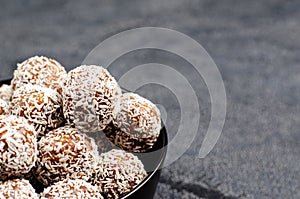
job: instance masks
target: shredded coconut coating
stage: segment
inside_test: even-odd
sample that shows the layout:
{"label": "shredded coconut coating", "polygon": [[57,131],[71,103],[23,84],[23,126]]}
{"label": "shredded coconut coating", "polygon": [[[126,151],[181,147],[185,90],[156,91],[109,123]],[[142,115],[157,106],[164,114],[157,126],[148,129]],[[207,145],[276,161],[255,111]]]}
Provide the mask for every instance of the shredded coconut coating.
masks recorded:
{"label": "shredded coconut coating", "polygon": [[38,143],[38,156],[36,174],[37,179],[41,182],[46,186],[64,179],[82,179],[88,181],[93,174],[94,168],[96,163],[99,159],[99,154],[94,140],[86,135],[81,133],[76,129],[65,126],[51,131],[43,137],[41,139]]}
{"label": "shredded coconut coating", "polygon": [[38,133],[39,137],[45,134],[46,129],[51,129],[59,127],[64,121],[62,110],[62,99],[60,94],[56,91],[52,89],[35,85],[27,84],[14,91],[11,102],[11,106],[10,113],[14,115],[22,116],[28,119],[34,125],[35,129]]}
{"label": "shredded coconut coating", "polygon": [[32,57],[17,65],[17,69],[14,72],[14,76],[12,82],[13,91],[21,87],[26,84],[30,84],[43,86],[49,88],[56,90],[61,94],[61,84],[66,76],[66,72],[63,66],[59,63],[53,59],[41,56]]}
{"label": "shredded coconut coating", "polygon": [[39,195],[37,193],[36,194],[34,189],[28,181],[24,179],[12,179],[14,180],[10,180],[3,182],[0,181],[0,198],[3,199],[39,199]]}
{"label": "shredded coconut coating", "polygon": [[29,172],[34,165],[36,161],[37,157],[37,143],[36,136],[37,134],[33,127],[25,118],[21,117],[4,115],[0,115],[0,180],[6,179],[10,177],[20,176]]}
{"label": "shredded coconut coating", "polygon": [[144,180],[147,174],[141,161],[134,155],[130,153],[120,150],[114,149],[106,153],[101,154],[101,158],[96,168],[96,174],[93,183],[99,187],[100,192],[105,194],[109,199],[115,199],[120,198],[129,192],[140,183]]}
{"label": "shredded coconut coating", "polygon": [[67,122],[84,132],[97,132],[103,130],[112,120],[114,116],[118,113],[121,93],[121,89],[115,79],[111,76],[107,70],[100,66],[91,65],[89,66],[85,65],[78,67],[69,72],[63,87],[63,105],[64,115],[67,121]]}
{"label": "shredded coconut coating", "polygon": [[8,113],[9,104],[5,101],[1,99],[0,100],[0,115],[3,115]]}
{"label": "shredded coconut coating", "polygon": [[0,88],[0,99],[4,100],[5,101],[9,102],[13,92],[12,87],[13,86],[9,85],[3,84]]}
{"label": "shredded coconut coating", "polygon": [[47,188],[41,193],[40,198],[43,199],[62,199],[60,198],[67,199],[104,199],[100,193],[99,192],[96,186],[94,186],[87,182],[83,180],[79,180],[79,179],[75,180],[65,179],[67,180],[60,181],[51,186]]}
{"label": "shredded coconut coating", "polygon": [[120,128],[115,127],[114,123],[110,123],[105,129],[104,131],[107,136],[108,139],[116,146],[126,151],[131,152],[139,153],[146,152],[152,149],[154,145],[157,141],[157,137],[143,138],[135,136],[129,133],[125,133],[125,132],[120,130]]}
{"label": "shredded coconut coating", "polygon": [[160,112],[158,108],[150,101],[136,94],[132,93],[124,93],[121,98],[120,110],[116,117],[113,121],[113,124],[110,124],[104,131],[105,133],[114,144],[127,151],[134,152],[144,152],[152,148],[156,141],[160,133],[161,127]]}

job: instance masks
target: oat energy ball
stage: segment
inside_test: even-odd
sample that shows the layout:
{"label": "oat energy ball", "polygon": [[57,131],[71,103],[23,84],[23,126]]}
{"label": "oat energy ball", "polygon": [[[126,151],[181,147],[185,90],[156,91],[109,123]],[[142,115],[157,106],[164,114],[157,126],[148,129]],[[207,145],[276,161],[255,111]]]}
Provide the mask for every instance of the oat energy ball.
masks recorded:
{"label": "oat energy ball", "polygon": [[22,179],[12,179],[14,180],[10,180],[3,182],[0,181],[0,198],[3,199],[15,199],[19,198],[24,199],[39,199],[39,197],[37,193],[36,194],[34,189],[29,182],[29,181]]}
{"label": "oat energy ball", "polygon": [[8,102],[8,100],[9,102],[12,95],[13,91],[12,89],[12,86],[10,85],[3,84],[0,88],[0,99],[1,99]]}
{"label": "oat energy ball", "polygon": [[36,133],[33,126],[29,124],[25,118],[21,117],[4,115],[0,115],[0,180],[4,180],[10,177],[20,176],[29,172],[34,165],[36,161],[37,155],[37,148]]}
{"label": "oat energy ball", "polygon": [[85,132],[96,132],[104,129],[112,120],[114,116],[119,110],[119,102],[121,94],[121,90],[115,79],[111,76],[107,70],[100,66],[90,65],[88,66],[85,65],[78,67],[69,72],[63,87],[63,105],[64,115],[68,123]]}
{"label": "oat energy ball", "polygon": [[144,152],[152,148],[158,137],[160,133],[161,126],[160,113],[159,109],[150,101],[136,94],[132,93],[126,93],[121,96],[121,101],[120,110],[116,117],[113,121],[104,131],[107,136],[115,145],[127,151],[134,152]]}
{"label": "oat energy ball", "polygon": [[94,186],[87,182],[83,180],[79,180],[79,179],[75,180],[65,179],[67,180],[60,181],[51,186],[47,188],[41,193],[40,198],[43,199],[61,199],[59,198],[68,199],[104,199],[100,193],[99,192],[96,186]]}
{"label": "oat energy ball", "polygon": [[63,117],[62,108],[62,99],[60,94],[56,91],[52,89],[35,85],[27,84],[14,91],[11,102],[11,109],[10,113],[14,115],[22,116],[26,118],[31,122],[32,122],[35,128],[39,135],[39,136],[44,135],[46,129],[52,129],[58,127],[64,121]]}
{"label": "oat energy ball", "polygon": [[97,166],[96,170],[96,174],[93,183],[99,187],[101,193],[103,193],[110,199],[119,198],[123,196],[130,191],[137,185],[143,181],[147,174],[141,161],[137,157],[130,153],[120,150],[114,149],[106,153],[101,154],[101,159]]}
{"label": "oat energy ball", "polygon": [[8,103],[5,101],[1,99],[0,100],[0,115],[3,115],[8,113]]}
{"label": "oat energy ball", "polygon": [[46,186],[64,179],[82,179],[88,181],[93,174],[93,170],[95,165],[99,158],[97,147],[93,139],[73,128],[65,126],[51,131],[41,138],[41,139],[38,143],[38,155],[36,172],[36,176],[38,180]]}
{"label": "oat energy ball", "polygon": [[66,72],[63,66],[59,63],[53,59],[41,56],[32,57],[17,65],[18,66],[14,73],[14,78],[13,76],[12,85],[14,91],[19,88],[25,84],[31,84],[43,86],[49,88],[56,90],[61,94],[61,84],[66,76]]}

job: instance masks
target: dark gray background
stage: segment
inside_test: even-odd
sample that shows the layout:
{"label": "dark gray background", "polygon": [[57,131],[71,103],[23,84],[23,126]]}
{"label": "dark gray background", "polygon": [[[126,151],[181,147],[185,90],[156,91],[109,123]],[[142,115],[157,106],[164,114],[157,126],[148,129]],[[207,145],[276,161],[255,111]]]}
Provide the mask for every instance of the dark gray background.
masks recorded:
{"label": "dark gray background", "polygon": [[[197,40],[210,54],[218,66],[225,83],[227,95],[227,115],[224,130],[214,150],[204,159],[197,158],[199,147],[207,128],[210,115],[210,104],[208,92],[203,81],[186,62],[175,56],[165,52],[145,50],[127,55],[114,62],[111,72],[118,78],[127,67],[155,61],[173,66],[187,78],[197,93],[201,108],[201,122],[197,139],[183,157],[163,170],[155,198],[292,198],[297,198],[300,194],[299,144],[300,140],[300,77],[299,57],[300,47],[300,2],[295,0],[287,1],[276,0],[272,1],[194,0],[115,1],[111,0],[99,1],[67,1],[63,0],[41,1],[8,1],[0,0],[0,78],[11,76],[16,63],[34,55],[45,55],[56,59],[69,69],[81,64],[86,55],[98,44],[106,38],[127,29],[146,26],[156,26],[174,29],[182,32]],[[163,104],[168,112],[169,135],[171,139],[178,127],[176,126],[180,113],[176,98],[168,89],[155,85],[142,87],[138,92],[158,103]]]}

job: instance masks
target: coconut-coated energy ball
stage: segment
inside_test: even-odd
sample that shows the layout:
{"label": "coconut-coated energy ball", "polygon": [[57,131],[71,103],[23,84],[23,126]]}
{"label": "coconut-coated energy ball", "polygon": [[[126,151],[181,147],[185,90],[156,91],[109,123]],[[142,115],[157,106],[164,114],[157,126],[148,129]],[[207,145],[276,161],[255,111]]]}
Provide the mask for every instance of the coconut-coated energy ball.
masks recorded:
{"label": "coconut-coated energy ball", "polygon": [[11,109],[10,113],[14,115],[22,116],[26,118],[31,122],[32,122],[39,136],[44,135],[46,129],[51,129],[59,127],[64,121],[62,110],[62,99],[60,94],[56,91],[52,89],[31,84],[27,84],[14,91],[11,102]]}
{"label": "coconut-coated energy ball", "polygon": [[96,186],[94,186],[87,182],[86,181],[77,179],[75,180],[65,179],[67,180],[60,181],[51,186],[47,188],[40,194],[40,198],[43,199],[62,199],[60,198],[67,199],[104,199],[100,193],[99,192]]}
{"label": "coconut-coated energy ball", "polygon": [[13,91],[21,87],[25,84],[29,84],[38,85],[56,90],[61,94],[61,84],[66,76],[66,72],[63,66],[59,63],[53,59],[41,56],[34,56],[17,65],[17,69],[14,72],[12,83]]}
{"label": "coconut-coated energy ball", "polygon": [[11,85],[3,84],[0,88],[0,99],[4,100],[5,101],[9,102],[13,92],[12,87]]}
{"label": "coconut-coated energy ball", "polygon": [[9,106],[7,102],[1,99],[0,100],[0,115],[3,115],[8,113],[8,106]]}
{"label": "coconut-coated energy ball", "polygon": [[3,199],[39,199],[39,197],[37,193],[36,194],[34,189],[28,181],[24,179],[12,179],[14,180],[10,180],[2,182],[0,180],[0,198]]}
{"label": "coconut-coated energy ball", "polygon": [[98,186],[101,193],[105,194],[109,199],[115,199],[120,198],[129,192],[137,186],[140,183],[144,180],[147,174],[141,161],[134,155],[130,153],[120,150],[114,149],[106,153],[101,154],[101,158],[96,168],[96,174],[94,178],[92,183]]}
{"label": "coconut-coated energy ball", "polygon": [[117,146],[127,151],[134,152],[144,152],[152,148],[156,141],[160,133],[161,125],[160,112],[158,108],[150,101],[142,97],[137,94],[131,93],[124,93],[121,98],[120,110],[116,117],[113,121],[104,131],[108,138]]}
{"label": "coconut-coated energy ball", "polygon": [[82,179],[88,181],[93,174],[94,167],[99,158],[99,154],[95,143],[93,139],[73,128],[66,126],[51,131],[41,138],[41,139],[38,143],[38,152],[37,167],[35,172],[37,179],[41,182],[46,186],[51,184],[62,180],[67,178],[72,179]]}
{"label": "coconut-coated energy ball", "polygon": [[10,177],[20,176],[29,172],[34,165],[36,161],[37,157],[37,140],[36,136],[37,134],[33,127],[25,118],[16,116],[8,115],[0,115],[0,180],[4,180]]}
{"label": "coconut-coated energy ball", "polygon": [[68,73],[66,80],[63,87],[63,105],[64,115],[68,123],[84,132],[95,132],[103,130],[112,120],[114,116],[118,113],[121,93],[121,90],[117,82],[110,74],[107,70],[100,66],[90,65],[84,65],[74,69]]}

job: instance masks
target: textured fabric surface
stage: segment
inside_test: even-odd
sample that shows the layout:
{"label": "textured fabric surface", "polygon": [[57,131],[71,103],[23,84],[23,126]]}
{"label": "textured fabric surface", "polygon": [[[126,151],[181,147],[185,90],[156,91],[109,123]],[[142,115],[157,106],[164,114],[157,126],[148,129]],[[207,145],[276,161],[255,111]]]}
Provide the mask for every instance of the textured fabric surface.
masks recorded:
{"label": "textured fabric surface", "polygon": [[[300,2],[295,0],[287,1],[274,0],[270,1],[241,1],[189,0],[185,1],[175,0],[133,1],[67,1],[63,0],[45,1],[1,1],[0,22],[0,79],[11,75],[16,63],[36,54],[57,58],[68,70],[78,66],[92,49],[104,39],[117,33],[131,28],[147,26],[156,26],[174,29],[189,35],[203,45],[217,64],[224,80],[227,94],[227,116],[222,135],[213,151],[204,159],[197,158],[199,147],[208,126],[210,115],[210,106],[209,95],[205,84],[187,63],[175,56],[161,51],[154,52],[147,50],[129,54],[114,63],[110,72],[118,78],[130,66],[154,61],[171,65],[183,74],[191,83],[197,94],[200,103],[201,122],[197,138],[184,156],[163,170],[161,179],[157,189],[155,199],[182,198],[297,198],[300,194],[299,144],[300,140],[300,77],[299,57],[300,49],[300,11]],[[174,96],[166,89],[154,85],[141,88],[138,92],[151,99],[156,100],[163,104],[168,113],[167,123],[170,139],[175,136],[180,109]]]}

